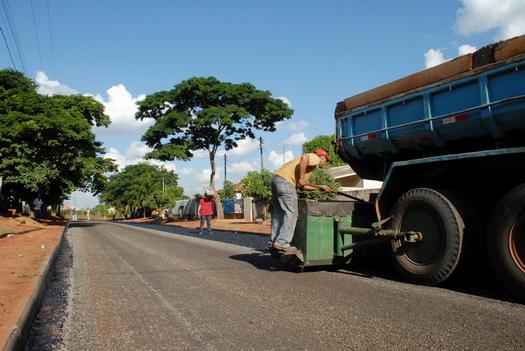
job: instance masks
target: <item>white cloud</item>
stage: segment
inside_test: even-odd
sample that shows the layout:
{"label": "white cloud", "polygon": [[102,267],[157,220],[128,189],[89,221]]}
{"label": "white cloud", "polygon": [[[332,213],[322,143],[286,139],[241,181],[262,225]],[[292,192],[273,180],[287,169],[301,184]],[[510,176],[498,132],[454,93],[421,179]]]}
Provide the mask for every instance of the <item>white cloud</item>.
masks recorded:
{"label": "white cloud", "polygon": [[134,97],[129,93],[123,84],[119,84],[114,86],[113,86],[107,90],[108,100],[106,101],[102,96],[98,95],[94,96],[95,99],[103,104],[105,108],[104,112],[110,117],[111,121],[109,128],[95,128],[95,132],[106,134],[137,133],[142,133],[147,127],[153,123],[153,119],[146,119],[141,121],[135,119],[135,114],[138,110],[136,102],[143,100],[145,96],[144,94]]}
{"label": "white cloud", "polygon": [[248,172],[256,170],[255,169],[255,167],[250,163],[246,161],[242,161],[240,162],[236,162],[229,165],[227,170],[229,173],[236,174],[244,174]]}
{"label": "white cloud", "polygon": [[309,124],[308,122],[304,120],[301,120],[297,122],[290,122],[288,125],[288,129],[292,131],[299,131],[305,129],[309,126]]}
{"label": "white cloud", "polygon": [[[216,155],[222,158],[225,153],[229,156],[231,155],[234,156],[241,156],[249,154],[255,150],[259,147],[259,143],[258,139],[255,139],[247,138],[237,142],[238,146],[235,148],[227,151],[223,150],[219,150]],[[206,155],[208,158],[208,155],[206,151]]]}
{"label": "white cloud", "polygon": [[164,167],[166,170],[171,171],[178,174],[179,173],[177,168],[174,164],[173,162],[169,162],[151,159],[146,160],[142,159],[141,159],[136,163],[144,163],[152,165],[155,165],[160,167]]}
{"label": "white cloud", "polygon": [[462,7],[458,10],[455,27],[459,33],[466,36],[491,30],[497,30],[496,40],[506,39],[525,33],[525,1],[521,0],[462,0]]}
{"label": "white cloud", "polygon": [[[196,180],[204,185],[208,185],[210,180],[211,173],[211,169],[205,169],[195,175]],[[218,179],[220,179],[221,169],[220,167],[217,167],[214,179],[216,184],[217,184]]]}
{"label": "white cloud", "polygon": [[148,160],[143,159],[146,153],[152,150],[142,142],[134,141],[129,146],[125,153],[123,154],[115,148],[109,148],[109,149],[104,156],[104,158],[114,159],[119,171],[122,171],[126,166],[134,164],[143,163],[159,166],[179,174],[189,174],[193,173],[193,170],[186,168],[179,170],[172,161]]}
{"label": "white cloud", "polygon": [[209,155],[208,151],[204,149],[202,149],[198,150],[192,151],[193,157],[195,159],[205,159],[203,158],[209,159]]}
{"label": "white cloud", "polygon": [[[104,105],[104,113],[110,117],[111,123],[108,128],[102,127],[94,127],[95,133],[101,134],[141,133],[154,121],[150,119],[146,119],[142,121],[135,119],[135,114],[138,110],[136,102],[143,100],[145,97],[144,93],[134,98],[122,83],[111,87],[107,91],[108,99],[107,101],[99,94],[94,95],[90,94],[84,94],[84,96],[90,96]],[[38,85],[38,93],[46,95],[69,95],[78,94],[79,92],[55,80],[50,80],[44,72],[38,70],[35,80]]]}
{"label": "white cloud", "polygon": [[142,158],[149,152],[153,149],[148,147],[145,143],[137,141],[133,141],[129,146],[125,153],[126,155],[131,156]]}
{"label": "white cloud", "polygon": [[279,96],[281,97],[276,97],[276,99],[278,99],[282,101],[287,104],[290,108],[292,108],[292,104],[290,100],[287,97],[283,96]]}
{"label": "white cloud", "polygon": [[294,157],[293,152],[289,150],[284,152],[284,160],[282,152],[281,154],[275,151],[271,151],[268,157],[268,161],[269,160],[272,167],[272,169],[276,169],[280,167],[285,163],[293,159]]}
{"label": "white cloud", "polygon": [[[450,60],[450,59],[445,58],[443,52],[437,49],[429,49],[425,55],[425,67],[428,68],[433,67]],[[476,51],[477,48],[468,44],[464,44],[458,47],[458,57]]]}
{"label": "white cloud", "polygon": [[63,84],[56,80],[50,80],[45,73],[41,71],[37,71],[36,75],[35,80],[38,85],[38,90],[37,88],[38,93],[45,95],[71,95],[78,94],[78,92],[64,84]]}
{"label": "white cloud", "polygon": [[458,56],[460,56],[475,52],[477,49],[477,48],[468,44],[464,44],[459,47],[458,48]]}
{"label": "white cloud", "polygon": [[304,133],[303,132],[299,132],[293,134],[284,140],[283,143],[287,145],[301,145],[305,143],[308,139]]}
{"label": "white cloud", "polygon": [[114,161],[118,167],[119,172],[120,171],[126,167],[128,163],[127,160],[126,156],[120,153],[117,149],[110,147],[103,157],[104,158],[110,159],[114,160]]}
{"label": "white cloud", "polygon": [[186,175],[193,174],[195,171],[191,168],[184,168],[186,167],[178,169],[177,169],[176,173],[180,175]]}
{"label": "white cloud", "polygon": [[428,68],[436,66],[447,61],[444,57],[443,53],[439,50],[435,49],[430,49],[424,54],[425,60],[425,68]]}

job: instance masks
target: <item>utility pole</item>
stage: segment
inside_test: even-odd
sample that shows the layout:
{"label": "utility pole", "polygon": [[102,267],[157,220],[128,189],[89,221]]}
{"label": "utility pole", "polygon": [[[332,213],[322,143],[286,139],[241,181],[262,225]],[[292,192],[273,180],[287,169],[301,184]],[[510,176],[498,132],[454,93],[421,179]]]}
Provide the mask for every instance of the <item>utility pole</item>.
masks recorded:
{"label": "utility pole", "polygon": [[284,166],[285,162],[285,145],[286,145],[284,142],[277,145],[283,146],[282,147],[283,151],[282,155],[283,159],[282,163]]}
{"label": "utility pole", "polygon": [[227,159],[228,159],[226,154],[224,154],[224,182],[226,182],[227,178]]}
{"label": "utility pole", "polygon": [[261,171],[261,173],[264,168],[263,159],[263,140],[261,136],[259,139],[260,155]]}

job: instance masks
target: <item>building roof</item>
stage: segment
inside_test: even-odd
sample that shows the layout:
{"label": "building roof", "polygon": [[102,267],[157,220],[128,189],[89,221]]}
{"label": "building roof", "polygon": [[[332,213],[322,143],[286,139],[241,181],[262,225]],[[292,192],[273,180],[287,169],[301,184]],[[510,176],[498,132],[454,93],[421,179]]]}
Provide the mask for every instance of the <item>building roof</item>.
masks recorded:
{"label": "building roof", "polygon": [[328,173],[332,175],[334,179],[338,179],[350,176],[352,176],[356,175],[356,173],[351,167],[347,165],[343,165],[343,166],[332,167],[332,168],[327,169]]}

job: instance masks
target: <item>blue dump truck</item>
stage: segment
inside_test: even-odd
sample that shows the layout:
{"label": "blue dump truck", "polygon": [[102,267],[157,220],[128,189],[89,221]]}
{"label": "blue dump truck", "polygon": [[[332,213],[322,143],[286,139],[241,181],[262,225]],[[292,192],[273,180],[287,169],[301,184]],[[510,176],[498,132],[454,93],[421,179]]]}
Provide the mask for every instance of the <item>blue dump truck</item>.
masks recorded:
{"label": "blue dump truck", "polygon": [[[385,181],[374,203],[378,221],[390,218],[383,226],[395,232],[418,232],[422,237],[391,240],[391,252],[397,270],[408,280],[416,283],[435,284],[443,282],[462,264],[486,257],[503,284],[521,299],[525,299],[525,35],[485,47],[475,52],[338,102],[335,113],[337,153],[363,178]],[[475,266],[483,269],[481,262],[475,262]]]}
{"label": "blue dump truck", "polygon": [[[525,299],[525,35],[491,45],[469,54],[338,102],[335,112],[336,136],[336,152],[362,178],[384,181],[381,190],[374,200],[327,204],[301,200],[299,218],[293,244],[301,250],[293,258],[303,266],[346,263],[359,247],[380,240],[387,241],[390,254],[399,273],[410,282],[431,285],[442,283],[462,267],[470,266],[479,271],[489,269],[488,262],[504,285],[520,299]],[[370,236],[376,240],[359,240]]]}

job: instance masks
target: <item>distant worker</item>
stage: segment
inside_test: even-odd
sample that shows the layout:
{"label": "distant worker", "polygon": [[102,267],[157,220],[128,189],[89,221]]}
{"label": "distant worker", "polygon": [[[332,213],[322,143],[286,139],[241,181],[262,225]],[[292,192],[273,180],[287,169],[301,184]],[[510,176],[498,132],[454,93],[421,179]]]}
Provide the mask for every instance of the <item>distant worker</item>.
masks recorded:
{"label": "distant worker", "polygon": [[214,200],[213,192],[209,190],[205,190],[205,196],[199,200],[198,211],[198,216],[200,217],[200,221],[199,234],[203,235],[203,229],[204,221],[208,222],[207,223],[207,228],[208,234],[212,234],[211,220],[213,216],[213,206]]}
{"label": "distant worker", "polygon": [[273,174],[272,181],[272,199],[271,204],[272,226],[272,231],[269,246],[280,251],[297,251],[296,247],[290,246],[294,233],[297,221],[298,213],[298,207],[297,188],[304,190],[322,190],[326,192],[334,192],[331,188],[325,185],[311,185],[308,182],[314,170],[319,167],[323,167],[329,161],[328,152],[323,148],[315,150],[313,153],[307,153],[286,163]]}
{"label": "distant worker", "polygon": [[91,220],[90,213],[90,208],[87,208],[86,211],[86,215],[87,221],[90,221]]}
{"label": "distant worker", "polygon": [[72,213],[72,221],[77,221],[77,209],[75,208],[73,208]]}
{"label": "distant worker", "polygon": [[34,216],[36,220],[40,220],[42,218],[41,209],[43,202],[40,197],[40,196],[37,195],[33,202],[33,206]]}

